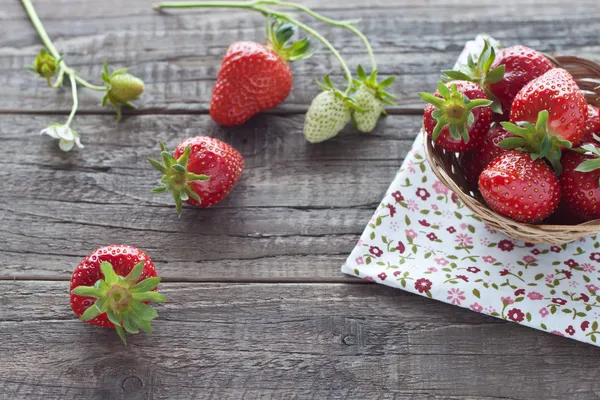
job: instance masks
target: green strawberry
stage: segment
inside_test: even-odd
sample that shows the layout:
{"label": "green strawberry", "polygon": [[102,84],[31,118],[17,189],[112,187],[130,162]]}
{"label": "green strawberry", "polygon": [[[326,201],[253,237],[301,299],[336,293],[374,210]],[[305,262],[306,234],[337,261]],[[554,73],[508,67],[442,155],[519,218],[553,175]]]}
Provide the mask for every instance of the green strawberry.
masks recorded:
{"label": "green strawberry", "polygon": [[144,82],[140,79],[128,73],[127,74],[127,69],[119,69],[110,74],[106,61],[104,62],[104,70],[102,76],[103,81],[106,82],[107,90],[102,102],[103,107],[108,102],[115,108],[117,115],[117,121],[121,118],[120,106],[127,106],[132,108],[136,107],[130,102],[140,96],[144,90]]}
{"label": "green strawberry", "polygon": [[395,105],[391,100],[397,98],[383,90],[394,82],[395,77],[390,77],[379,83],[376,82],[377,71],[373,71],[368,78],[360,65],[358,71],[359,80],[355,80],[356,90],[353,97],[354,103],[365,111],[353,111],[352,117],[357,129],[361,132],[368,133],[374,129],[378,120],[382,114],[385,115],[384,104]]}
{"label": "green strawberry", "polygon": [[325,90],[314,98],[310,106],[306,115],[303,132],[306,140],[311,143],[317,143],[322,142],[336,136],[346,125],[350,121],[352,109],[359,109],[352,101],[352,100],[336,89],[335,89],[328,76],[324,78],[325,84],[318,83]]}

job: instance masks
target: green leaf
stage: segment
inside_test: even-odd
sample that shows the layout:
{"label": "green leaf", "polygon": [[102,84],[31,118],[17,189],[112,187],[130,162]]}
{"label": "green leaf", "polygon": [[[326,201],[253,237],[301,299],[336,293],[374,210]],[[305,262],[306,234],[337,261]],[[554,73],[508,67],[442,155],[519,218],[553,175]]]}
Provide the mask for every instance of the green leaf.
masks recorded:
{"label": "green leaf", "polygon": [[77,287],[71,291],[72,294],[89,297],[99,298],[105,296],[105,291],[99,288],[87,286],[79,286]]}
{"label": "green leaf", "polygon": [[145,261],[141,261],[135,265],[126,277],[126,280],[130,282],[137,282],[137,281],[140,277],[143,271],[143,268],[145,264]]}
{"label": "green leaf", "polygon": [[382,81],[378,86],[381,88],[383,88],[391,86],[395,81],[396,77],[394,76],[390,76]]}
{"label": "green leaf", "polygon": [[471,81],[471,77],[470,77],[466,74],[460,71],[452,70],[443,70],[442,73],[449,78],[453,80],[460,80]]}
{"label": "green leaf", "polygon": [[175,171],[181,173],[185,173],[186,171],[185,167],[179,164],[175,164],[170,167]]}
{"label": "green leaf", "polygon": [[136,317],[142,320],[149,321],[153,319],[158,317],[157,312],[151,307],[143,303],[134,300],[131,304],[131,308],[135,314]]}
{"label": "green leaf", "polygon": [[424,92],[419,92],[418,94],[419,96],[422,100],[435,106],[436,108],[441,109],[444,107],[444,100],[432,94]]}
{"label": "green leaf", "polygon": [[536,122],[535,129],[538,132],[547,132],[548,126],[548,122],[549,114],[547,110],[543,110],[538,113],[538,117]]}
{"label": "green leaf", "polygon": [[119,278],[117,274],[114,271],[112,264],[108,262],[105,261],[101,263],[100,268],[104,276],[104,278],[105,282],[109,285],[111,285],[118,282]]}
{"label": "green leaf", "polygon": [[480,294],[479,290],[475,288],[475,290],[474,288],[472,292],[473,294],[473,295],[479,299],[480,299]]}
{"label": "green leaf", "polygon": [[93,305],[87,308],[81,316],[80,319],[83,321],[87,321],[91,320],[95,318],[102,313],[101,309],[96,306],[96,304],[93,304]]}
{"label": "green leaf", "polygon": [[594,158],[596,159],[587,160],[581,163],[575,170],[576,171],[584,173],[590,172],[600,168],[600,158]]}
{"label": "green leaf", "polygon": [[134,315],[132,315],[132,318],[136,325],[143,331],[148,334],[152,334],[152,328],[150,322],[138,318]]}
{"label": "green leaf", "polygon": [[138,293],[150,291],[157,287],[161,280],[161,278],[159,277],[149,277],[151,278],[147,278],[140,282],[136,285],[129,291],[132,293]]}
{"label": "green leaf", "polygon": [[116,326],[120,326],[121,322],[119,317],[110,307],[106,312],[106,314],[110,322],[111,322]]}
{"label": "green leaf", "polygon": [[486,77],[486,82],[489,83],[496,83],[500,81],[504,77],[505,69],[505,65],[500,65],[494,69],[489,72]]}
{"label": "green leaf", "polygon": [[149,191],[156,194],[157,193],[163,193],[168,191],[168,188],[164,186],[161,187],[159,187],[153,188]]}
{"label": "green leaf", "polygon": [[125,333],[123,329],[120,325],[115,325],[115,329],[119,337],[126,346],[127,344],[126,337]]}
{"label": "green leaf", "polygon": [[137,327],[130,313],[128,312],[124,312],[121,316],[123,326],[126,332],[134,334],[139,333],[139,329]]}
{"label": "green leaf", "polygon": [[508,149],[513,149],[524,146],[525,144],[525,139],[518,137],[511,137],[503,140],[498,144],[501,148]]}

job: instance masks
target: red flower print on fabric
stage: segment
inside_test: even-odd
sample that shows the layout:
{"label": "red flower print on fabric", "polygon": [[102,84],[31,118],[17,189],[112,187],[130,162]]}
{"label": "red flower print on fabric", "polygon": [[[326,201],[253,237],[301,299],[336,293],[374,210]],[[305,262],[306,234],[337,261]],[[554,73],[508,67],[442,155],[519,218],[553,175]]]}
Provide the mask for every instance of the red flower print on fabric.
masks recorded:
{"label": "red flower print on fabric", "polygon": [[522,322],[524,319],[524,314],[520,309],[514,308],[510,310],[509,310],[507,314],[507,317],[511,320],[515,322]]}
{"label": "red flower print on fabric", "polygon": [[535,292],[531,292],[527,294],[527,297],[531,300],[543,300],[543,296],[541,293]]}
{"label": "red flower print on fabric", "polygon": [[424,201],[431,196],[429,192],[424,188],[418,188],[415,195],[419,197]]}
{"label": "red flower print on fabric", "polygon": [[379,256],[383,255],[383,252],[379,247],[375,246],[370,246],[369,251],[370,253],[376,257],[381,257]]}
{"label": "red flower print on fabric", "polygon": [[580,327],[582,331],[586,331],[590,324],[589,321],[583,321],[580,326]]}
{"label": "red flower print on fabric", "polygon": [[514,243],[508,240],[504,239],[498,243],[498,248],[503,251],[509,252],[513,250],[514,248]]}
{"label": "red flower print on fabric", "polygon": [[525,294],[525,289],[522,288],[517,290],[514,293],[514,295],[518,297],[519,296],[521,296]]}
{"label": "red flower print on fabric", "polygon": [[453,304],[458,305],[460,305],[462,301],[466,300],[465,293],[465,292],[457,288],[453,288],[449,290],[448,289],[447,295],[448,293],[447,300],[449,301]]}
{"label": "red flower print on fabric", "polygon": [[452,234],[456,232],[456,229],[452,226],[451,226],[446,229],[449,233],[451,233]]}
{"label": "red flower print on fabric", "polygon": [[564,262],[564,263],[571,268],[574,268],[578,266],[579,264],[575,261],[576,260],[570,259]]}
{"label": "red flower print on fabric", "polygon": [[430,233],[426,235],[429,240],[434,241],[438,239],[437,235],[435,233],[431,232]]}
{"label": "red flower print on fabric", "polygon": [[552,301],[552,303],[560,305],[565,305],[567,302],[567,300],[560,298],[554,298],[550,301]]}
{"label": "red flower print on fabric", "polygon": [[558,246],[551,246],[550,249],[550,251],[557,253],[559,253],[563,250]]}
{"label": "red flower print on fabric", "polygon": [[387,278],[387,274],[385,272],[381,272],[383,273],[378,274],[378,278],[382,280],[385,280]]}
{"label": "red flower print on fabric", "polygon": [[600,253],[596,252],[592,252],[589,257],[591,261],[592,260],[598,262],[600,262]]}
{"label": "red flower print on fabric", "polygon": [[425,278],[419,278],[421,279],[417,279],[414,286],[416,290],[420,293],[424,293],[428,292],[431,288],[433,283],[429,280]]}
{"label": "red flower print on fabric", "polygon": [[480,272],[480,269],[474,266],[472,266],[467,268],[467,271],[471,273],[476,273]]}
{"label": "red flower print on fabric", "polygon": [[400,191],[394,191],[396,192],[392,193],[392,197],[399,203],[399,202],[404,201],[405,198],[403,196]]}
{"label": "red flower print on fabric", "polygon": [[569,325],[565,331],[565,332],[571,336],[573,336],[575,334],[575,330],[573,326],[571,325]]}

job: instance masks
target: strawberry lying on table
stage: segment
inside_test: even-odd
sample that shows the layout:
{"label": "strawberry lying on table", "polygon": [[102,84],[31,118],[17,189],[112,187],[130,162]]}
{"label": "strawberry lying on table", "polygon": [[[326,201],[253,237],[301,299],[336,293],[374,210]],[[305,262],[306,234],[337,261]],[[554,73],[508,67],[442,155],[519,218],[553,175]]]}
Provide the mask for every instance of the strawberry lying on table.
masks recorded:
{"label": "strawberry lying on table", "polygon": [[210,108],[210,114],[214,121],[223,126],[239,125],[247,121],[255,115],[278,105],[286,99],[292,89],[292,72],[288,62],[305,59],[313,55],[309,51],[309,40],[305,38],[295,43],[288,43],[294,34],[294,26],[276,21],[271,24],[268,32],[267,45],[249,41],[236,42],[229,47],[224,57],[213,92]]}
{"label": "strawberry lying on table", "polygon": [[75,314],[87,323],[106,328],[114,328],[121,339],[126,344],[125,333],[137,334],[140,329],[147,333],[151,333],[151,321],[158,316],[155,310],[146,303],[151,302],[165,302],[167,298],[156,292],[156,288],[160,281],[153,263],[146,253],[132,246],[116,245],[110,245],[96,250],[91,253],[77,266],[72,275],[70,286],[70,298],[71,306]]}

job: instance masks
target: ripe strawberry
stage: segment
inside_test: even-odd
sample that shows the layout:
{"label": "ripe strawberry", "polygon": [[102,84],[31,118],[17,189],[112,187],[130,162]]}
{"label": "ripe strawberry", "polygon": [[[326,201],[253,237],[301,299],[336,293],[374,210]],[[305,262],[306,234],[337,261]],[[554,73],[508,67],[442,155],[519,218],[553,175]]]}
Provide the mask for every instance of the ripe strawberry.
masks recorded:
{"label": "ripe strawberry", "polygon": [[463,152],[476,147],[482,142],[490,127],[492,120],[492,113],[489,107],[491,103],[486,97],[482,89],[473,83],[462,81],[452,81],[438,84],[438,89],[433,95],[428,93],[419,93],[420,98],[428,103],[424,111],[424,129],[437,145],[449,151]]}
{"label": "ripe strawberry", "polygon": [[324,91],[317,95],[313,100],[306,114],[303,130],[304,138],[311,143],[319,143],[334,137],[344,128],[351,118],[351,113],[352,109],[364,111],[356,106],[351,99],[346,96],[334,87],[328,76],[324,77],[325,84],[318,83]]}
{"label": "ripe strawberry", "polygon": [[449,78],[470,81],[477,83],[483,88],[488,98],[493,101],[492,110],[503,115],[499,119],[504,121],[509,119],[512,102],[519,91],[530,81],[542,75],[554,67],[552,63],[542,54],[530,48],[520,45],[506,48],[496,52],[492,46],[486,41],[484,48],[476,63],[470,58],[467,66],[463,67],[464,71],[443,71]]}
{"label": "ripe strawberry", "polygon": [[571,75],[565,69],[555,68],[535,79],[522,88],[515,98],[511,110],[511,122],[515,123],[525,121],[536,124],[540,112],[546,110],[549,114],[547,130],[549,135],[568,141],[573,145],[577,145],[583,136],[585,129],[587,117],[587,104],[584,96]]}
{"label": "ripe strawberry", "polygon": [[581,140],[581,143],[595,143],[600,145],[600,143],[593,135],[600,136],[600,113],[598,108],[592,105],[588,105],[587,114],[587,120],[585,129],[584,134]]}
{"label": "ripe strawberry", "polygon": [[267,32],[268,46],[249,41],[236,42],[229,47],[224,57],[213,92],[210,108],[210,114],[214,121],[224,126],[230,126],[242,124],[255,115],[276,106],[285,100],[292,88],[292,72],[288,62],[309,58],[313,54],[308,52],[309,42],[307,38],[292,44],[288,43],[294,33],[294,26],[275,21]]}
{"label": "ripe strawberry", "polygon": [[160,181],[160,186],[151,190],[154,194],[171,191],[175,201],[178,214],[181,215],[183,201],[199,207],[210,207],[217,204],[225,198],[237,183],[244,169],[244,160],[239,152],[227,144],[215,138],[198,136],[186,139],[178,145],[173,155],[168,152],[164,144],[160,142],[163,164],[153,159],[149,159],[150,163],[164,175]]}
{"label": "ripe strawberry", "polygon": [[552,214],[559,204],[560,196],[560,185],[551,168],[542,160],[532,160],[530,154],[513,150],[502,154],[492,161],[479,177],[479,189],[483,197],[491,209],[516,221],[527,223],[536,223],[540,222]]}
{"label": "ripe strawberry", "polygon": [[377,71],[373,71],[368,78],[363,68],[359,65],[357,73],[359,79],[354,82],[357,87],[353,97],[355,106],[356,105],[365,111],[353,111],[352,116],[355,126],[360,132],[367,133],[371,132],[375,127],[381,115],[385,115],[384,104],[395,105],[391,100],[397,98],[383,89],[389,86],[394,82],[395,77],[390,77],[377,84]]}
{"label": "ripe strawberry", "polygon": [[98,249],[89,254],[74,270],[70,285],[70,303],[75,314],[87,323],[107,328],[115,328],[117,333],[126,345],[125,333],[138,333],[140,329],[147,333],[151,333],[151,321],[158,316],[155,310],[146,304],[151,301],[158,302],[166,301],[165,297],[155,291],[160,279],[157,274],[153,263],[146,253],[132,246],[116,245],[110,245]]}
{"label": "ripe strawberry", "polygon": [[460,159],[460,163],[463,169],[465,175],[468,181],[475,186],[477,186],[480,174],[489,164],[492,161],[501,154],[508,151],[498,145],[512,134],[499,125],[494,125],[485,136],[481,145],[463,154]]}
{"label": "ripe strawberry", "polygon": [[600,149],[590,144],[581,147],[587,153],[583,154],[575,151],[569,151],[565,153],[562,159],[563,171],[560,177],[560,181],[562,193],[562,203],[577,220],[588,221],[600,218]]}

